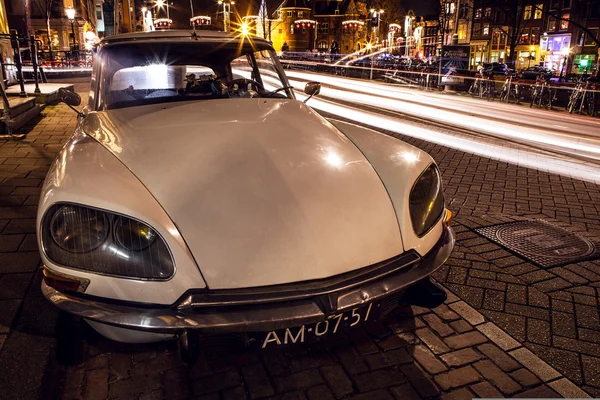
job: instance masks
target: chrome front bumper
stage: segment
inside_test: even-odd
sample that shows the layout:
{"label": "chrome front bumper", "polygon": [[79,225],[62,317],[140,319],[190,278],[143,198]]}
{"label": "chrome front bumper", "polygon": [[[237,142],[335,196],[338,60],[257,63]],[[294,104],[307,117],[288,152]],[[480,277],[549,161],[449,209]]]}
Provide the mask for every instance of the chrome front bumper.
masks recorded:
{"label": "chrome front bumper", "polygon": [[45,297],[60,309],[85,319],[122,328],[162,333],[171,333],[176,334],[189,329],[197,330],[203,333],[234,332],[254,332],[274,330],[322,321],[329,315],[338,314],[348,309],[375,301],[384,301],[388,298],[396,297],[406,289],[428,276],[445,263],[452,251],[456,239],[451,228],[446,228],[441,238],[430,252],[407,267],[351,287],[319,295],[331,300],[325,305],[314,297],[307,296],[290,301],[264,302],[247,302],[243,304],[197,305],[193,300],[193,296],[184,296],[183,300],[171,306],[128,304],[103,299],[98,300],[83,296],[59,292],[42,281],[42,291]]}

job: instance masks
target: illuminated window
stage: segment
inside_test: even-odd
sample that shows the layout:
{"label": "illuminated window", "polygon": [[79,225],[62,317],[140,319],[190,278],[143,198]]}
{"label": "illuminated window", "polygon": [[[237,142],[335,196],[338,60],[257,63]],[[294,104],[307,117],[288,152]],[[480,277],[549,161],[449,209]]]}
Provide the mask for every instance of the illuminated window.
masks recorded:
{"label": "illuminated window", "polygon": [[473,36],[480,36],[481,34],[481,24],[477,23],[476,22],[473,26]]}
{"label": "illuminated window", "polygon": [[528,44],[529,42],[530,35],[529,33],[529,29],[524,29],[523,32],[520,37],[520,44]]}
{"label": "illuminated window", "polygon": [[490,18],[492,13],[492,9],[488,7],[489,8],[485,8],[484,15],[486,18]]}
{"label": "illuminated window", "polygon": [[569,23],[568,19],[570,18],[570,14],[566,13],[568,14],[563,14],[562,17],[560,24],[560,30],[567,30],[569,25]]}
{"label": "illuminated window", "polygon": [[294,34],[294,24],[290,24],[290,33],[293,34]]}
{"label": "illuminated window", "polygon": [[541,4],[537,4],[536,7],[534,14],[534,19],[541,19],[543,14],[543,3],[539,3]]}
{"label": "illuminated window", "polygon": [[299,18],[302,18],[303,16],[303,11],[298,11],[297,13]]}
{"label": "illuminated window", "polygon": [[483,9],[479,8],[475,10],[475,14],[474,17],[476,19],[481,19],[482,17],[482,10]]}
{"label": "illuminated window", "polygon": [[524,20],[528,20],[531,19],[532,13],[532,5],[528,5],[525,7],[524,14]]}
{"label": "illuminated window", "polygon": [[482,34],[484,36],[489,36],[490,31],[490,27],[489,23],[485,23],[484,25],[483,23],[483,27]]}
{"label": "illuminated window", "polygon": [[539,28],[535,27],[537,28],[532,28],[531,31],[530,43],[532,44],[536,44],[538,43],[539,35]]}
{"label": "illuminated window", "polygon": [[287,11],[287,17],[292,17],[293,16],[293,12],[291,11]]}
{"label": "illuminated window", "polygon": [[556,27],[556,19],[552,17],[549,17],[548,21],[547,30],[550,31],[555,31]]}
{"label": "illuminated window", "polygon": [[463,40],[467,38],[467,24],[462,23],[458,25],[458,38],[459,40]]}

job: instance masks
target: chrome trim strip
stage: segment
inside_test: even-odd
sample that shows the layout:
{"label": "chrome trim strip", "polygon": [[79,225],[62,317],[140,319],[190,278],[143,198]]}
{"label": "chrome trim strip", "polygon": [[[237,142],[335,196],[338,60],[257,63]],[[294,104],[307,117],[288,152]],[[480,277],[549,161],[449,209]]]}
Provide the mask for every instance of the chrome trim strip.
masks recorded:
{"label": "chrome trim strip", "polygon": [[[47,299],[61,309],[83,318],[102,323],[131,329],[157,332],[174,333],[189,329],[196,329],[204,333],[215,332],[247,332],[280,329],[324,320],[328,313],[324,312],[315,301],[302,300],[264,305],[260,306],[245,306],[225,307],[217,312],[214,306],[196,310],[180,310],[169,308],[145,309],[127,305],[120,305],[91,300],[59,292],[42,282],[42,292]],[[452,252],[455,242],[455,236],[451,229],[447,228],[437,244],[415,267],[393,274],[369,284],[338,295],[336,310],[331,314],[340,312],[346,309],[378,300],[382,300],[389,295],[397,293],[429,275],[446,262]]]}

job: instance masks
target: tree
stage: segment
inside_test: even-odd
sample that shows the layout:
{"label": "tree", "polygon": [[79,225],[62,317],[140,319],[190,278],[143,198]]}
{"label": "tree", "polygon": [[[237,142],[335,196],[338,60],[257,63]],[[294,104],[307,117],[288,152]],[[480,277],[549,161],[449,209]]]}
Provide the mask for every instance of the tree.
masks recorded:
{"label": "tree", "polygon": [[53,58],[52,47],[52,40],[51,33],[50,22],[52,15],[53,8],[55,0],[31,0],[34,6],[45,20],[46,26],[46,30],[48,42],[49,54],[50,60],[54,59]]}

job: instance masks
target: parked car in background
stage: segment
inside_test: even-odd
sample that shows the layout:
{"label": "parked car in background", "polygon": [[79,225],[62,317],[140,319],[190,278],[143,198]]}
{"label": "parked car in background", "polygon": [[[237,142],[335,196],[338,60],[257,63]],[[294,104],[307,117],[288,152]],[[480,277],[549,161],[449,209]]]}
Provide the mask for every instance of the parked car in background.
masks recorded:
{"label": "parked car in background", "polygon": [[[213,31],[196,32],[172,31],[116,35],[102,40],[96,55],[88,104],[82,109],[75,133],[52,164],[43,186],[37,221],[39,246],[44,265],[43,295],[60,309],[83,319],[104,336],[122,342],[145,342],[178,338],[185,359],[193,359],[195,345],[205,334],[226,333],[252,338],[262,348],[280,347],[317,340],[378,318],[402,303],[436,306],[446,294],[427,278],[449,258],[455,242],[450,226],[451,212],[445,208],[440,172],[430,155],[400,140],[345,122],[325,119],[296,97],[269,41]],[[62,99],[73,108],[80,103],[79,95],[62,90]],[[308,98],[319,93],[320,83],[309,82],[304,89]]]}

